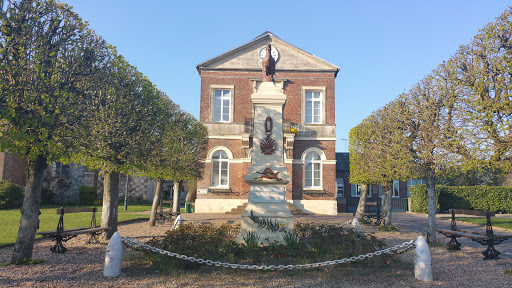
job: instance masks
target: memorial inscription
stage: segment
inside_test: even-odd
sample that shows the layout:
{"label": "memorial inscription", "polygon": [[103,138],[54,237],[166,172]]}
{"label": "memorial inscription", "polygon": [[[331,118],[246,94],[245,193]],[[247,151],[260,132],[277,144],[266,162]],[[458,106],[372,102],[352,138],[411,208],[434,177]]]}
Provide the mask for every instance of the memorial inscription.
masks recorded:
{"label": "memorial inscription", "polygon": [[258,185],[254,185],[250,187],[251,202],[281,202],[285,201],[285,186],[278,186]]}

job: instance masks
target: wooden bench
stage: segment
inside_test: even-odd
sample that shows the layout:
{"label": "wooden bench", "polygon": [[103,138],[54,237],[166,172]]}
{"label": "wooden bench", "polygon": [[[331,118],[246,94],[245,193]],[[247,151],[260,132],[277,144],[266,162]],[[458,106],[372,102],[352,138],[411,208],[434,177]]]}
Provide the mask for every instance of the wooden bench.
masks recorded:
{"label": "wooden bench", "polygon": [[381,224],[381,214],[379,202],[366,202],[365,211],[362,215],[365,220],[369,222],[374,222],[376,226]]}
{"label": "wooden bench", "polygon": [[[90,234],[89,241],[88,239],[87,243],[97,243],[98,241],[97,236],[103,232],[109,230],[109,227],[97,227],[95,214],[97,210],[96,206],[91,208],[61,208],[57,209],[57,212],[60,216],[56,231],[50,231],[40,232],[36,233],[36,234],[55,239],[55,244],[50,250],[54,253],[63,253],[68,250],[63,246],[62,242],[65,242],[79,235],[84,234]],[[69,229],[64,229],[64,214],[74,213],[78,213],[80,212],[92,212],[92,215],[90,227],[73,228]]]}
{"label": "wooden bench", "polygon": [[[157,214],[157,218],[158,222],[162,224],[166,222],[167,221],[172,222],[179,214],[180,216],[180,212],[172,212],[172,208],[173,202],[172,200],[161,200],[160,203],[160,208]],[[165,211],[162,204],[169,204],[169,211]]]}
{"label": "wooden bench", "polygon": [[[450,209],[451,217],[451,229],[434,229],[438,232],[451,239],[447,244],[447,248],[450,250],[460,250],[461,243],[457,242],[457,238],[463,237],[468,238],[483,245],[487,245],[487,249],[482,253],[484,256],[484,260],[499,258],[500,252],[495,249],[494,245],[498,245],[502,242],[512,237],[512,235],[494,234],[490,218],[495,216],[495,212],[489,211],[463,210],[461,209]],[[457,229],[455,214],[471,215],[476,216],[486,216],[486,224],[485,233],[480,233],[472,231]]]}

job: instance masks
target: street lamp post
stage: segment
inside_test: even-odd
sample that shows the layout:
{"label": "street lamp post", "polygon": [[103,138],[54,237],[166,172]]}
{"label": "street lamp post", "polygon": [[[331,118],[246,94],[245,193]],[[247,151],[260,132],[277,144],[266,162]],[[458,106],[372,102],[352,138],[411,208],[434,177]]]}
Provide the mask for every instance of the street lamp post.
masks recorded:
{"label": "street lamp post", "polygon": [[127,175],[126,178],[126,186],[124,201],[124,211],[128,210],[127,209],[127,203],[128,187],[129,175]]}

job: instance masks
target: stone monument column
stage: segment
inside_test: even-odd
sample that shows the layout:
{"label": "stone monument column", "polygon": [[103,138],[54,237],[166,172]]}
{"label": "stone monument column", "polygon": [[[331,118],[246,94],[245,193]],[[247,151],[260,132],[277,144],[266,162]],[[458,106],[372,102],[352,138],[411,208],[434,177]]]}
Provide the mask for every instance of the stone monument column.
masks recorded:
{"label": "stone monument column", "polygon": [[282,125],[283,121],[282,113],[284,104],[286,100],[286,95],[282,93],[282,89],[271,82],[262,82],[251,97],[254,107],[254,127],[253,146],[251,154],[252,161],[245,179],[249,186],[249,195],[248,204],[241,218],[241,234],[238,238],[240,242],[249,231],[254,232],[259,236],[259,242],[266,243],[275,241],[283,242],[282,231],[293,229],[293,217],[290,212],[286,198],[286,184],[291,180],[284,162],[283,129]]}

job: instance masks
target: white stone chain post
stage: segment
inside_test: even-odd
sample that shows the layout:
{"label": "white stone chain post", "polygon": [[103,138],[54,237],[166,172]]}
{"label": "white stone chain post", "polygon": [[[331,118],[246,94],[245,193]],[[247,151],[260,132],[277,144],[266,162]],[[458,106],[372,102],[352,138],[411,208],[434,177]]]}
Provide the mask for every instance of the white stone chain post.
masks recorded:
{"label": "white stone chain post", "polygon": [[120,275],[121,271],[123,252],[123,248],[122,239],[119,232],[115,232],[111,238],[108,245],[106,249],[104,269],[104,277],[116,277]]}
{"label": "white stone chain post", "polygon": [[357,218],[354,218],[351,223],[352,223],[352,225],[356,232],[361,235],[364,234],[364,233],[360,224]]}
{"label": "white stone chain post", "polygon": [[416,248],[415,249],[415,254],[414,258],[415,266],[414,270],[415,272],[415,278],[422,281],[433,281],[433,277],[431,265],[431,256],[428,244],[423,236],[419,236],[415,243]]}
{"label": "white stone chain post", "polygon": [[172,230],[174,230],[178,228],[178,226],[182,226],[183,224],[183,219],[181,215],[178,215],[174,223]]}

